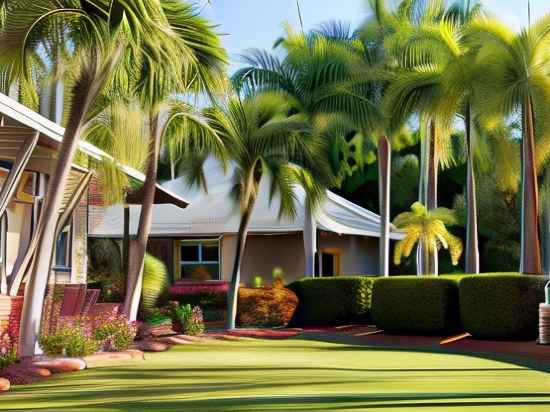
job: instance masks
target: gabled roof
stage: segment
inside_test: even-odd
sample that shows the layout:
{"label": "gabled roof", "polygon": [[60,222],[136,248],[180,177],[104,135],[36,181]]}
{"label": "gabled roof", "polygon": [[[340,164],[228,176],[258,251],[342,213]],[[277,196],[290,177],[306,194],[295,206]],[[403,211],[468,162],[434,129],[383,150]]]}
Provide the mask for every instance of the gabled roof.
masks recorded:
{"label": "gabled roof", "polygon": [[[0,114],[10,119],[11,126],[16,125],[40,132],[39,144],[57,149],[61,144],[65,130],[64,128],[5,95],[0,92]],[[183,208],[187,206],[188,202],[184,198],[157,184],[157,194],[156,198],[159,199],[159,203],[169,202]],[[111,156],[88,142],[84,141],[79,141],[79,150],[97,160],[107,159],[114,160]],[[144,174],[128,166],[118,163],[118,167],[129,176],[139,181],[144,182],[146,178]]]}
{"label": "gabled roof", "polygon": [[[227,174],[216,160],[210,159],[206,163],[204,170],[207,183],[208,193],[197,187],[189,187],[184,177],[164,183],[163,187],[190,200],[190,206],[183,211],[168,205],[156,205],[153,213],[152,236],[190,236],[213,235],[225,233],[236,233],[239,225],[239,213],[231,196],[232,184],[231,165]],[[327,197],[315,215],[315,219],[318,229],[343,234],[377,237],[380,235],[380,220],[379,216],[327,190]],[[270,203],[269,194],[269,178],[265,177],[261,182],[260,190],[250,222],[249,232],[267,234],[303,231],[306,222],[305,193],[302,187],[295,185],[295,194],[297,214],[295,218],[279,217],[277,194]],[[122,206],[112,206],[105,208],[94,208],[91,212],[97,218],[93,220],[100,223],[90,229],[90,236],[117,237],[122,234],[123,222]],[[130,231],[134,234],[137,230],[139,206],[131,207]],[[398,231],[392,228],[391,238],[398,239],[402,237]]]}

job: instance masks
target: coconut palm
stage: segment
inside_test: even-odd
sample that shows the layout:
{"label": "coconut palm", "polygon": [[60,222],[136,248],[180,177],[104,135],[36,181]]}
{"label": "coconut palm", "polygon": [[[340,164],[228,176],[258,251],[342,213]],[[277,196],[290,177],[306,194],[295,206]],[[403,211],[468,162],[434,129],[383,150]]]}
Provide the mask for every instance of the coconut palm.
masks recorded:
{"label": "coconut palm", "polygon": [[49,181],[49,187],[40,218],[29,253],[26,288],[19,348],[21,355],[33,355],[35,348],[36,337],[39,330],[43,299],[51,261],[51,256],[55,239],[57,214],[85,120],[91,104],[114,74],[125,74],[117,69],[121,61],[129,63],[124,54],[131,52],[136,59],[144,49],[149,58],[164,61],[167,68],[173,60],[170,56],[176,47],[159,2],[140,0],[130,2],[99,0],[82,2],[71,0],[46,0],[38,2],[27,0],[6,1],[4,23],[0,32],[0,63],[10,68],[10,83],[28,81],[29,56],[35,54],[46,40],[54,47],[65,48],[65,44],[55,44],[58,27],[63,27],[65,37],[70,44],[72,64],[79,68],[74,70],[74,85],[69,92],[70,100],[64,138],[60,148],[58,160]]}
{"label": "coconut palm", "polygon": [[[433,254],[440,248],[448,249],[450,254],[453,265],[457,265],[463,249],[461,239],[451,234],[445,226],[457,224],[456,216],[452,210],[445,208],[439,208],[428,210],[421,202],[415,202],[411,207],[411,211],[402,213],[395,218],[393,224],[405,232],[405,237],[396,244],[394,252],[394,263],[399,266],[403,256],[408,258],[415,246],[422,245],[422,252],[427,255]],[[434,272],[426,272],[423,274],[438,275]],[[428,260],[428,255],[424,258]]]}
{"label": "coconut palm", "polygon": [[545,16],[535,24],[516,34],[498,21],[485,18],[476,19],[471,26],[471,35],[475,43],[480,47],[477,57],[483,75],[479,84],[479,92],[483,97],[484,112],[488,115],[494,114],[505,115],[521,113],[522,121],[522,174],[521,255],[520,272],[538,274],[542,272],[538,211],[538,193],[537,166],[544,162],[550,153],[550,139],[548,139],[550,127],[547,105],[550,95],[550,84],[547,77],[550,72],[550,16]]}
{"label": "coconut palm", "polygon": [[190,92],[204,92],[211,95],[222,88],[226,56],[219,39],[209,22],[199,16],[193,6],[174,0],[162,2],[163,11],[171,28],[180,44],[181,52],[175,59],[182,70],[171,76],[167,73],[164,66],[145,58],[137,67],[136,93],[147,114],[148,140],[148,155],[138,231],[135,241],[131,243],[129,257],[127,291],[124,309],[132,321],[136,318],[141,294],[143,263],[150,232],[160,150],[163,140],[179,140],[182,147],[194,147],[198,150],[206,150],[223,154],[221,142],[199,113],[190,105],[181,99],[181,95]]}
{"label": "coconut palm", "polygon": [[303,186],[307,197],[307,207],[311,213],[315,209],[324,195],[330,176],[327,154],[322,143],[311,131],[311,127],[305,116],[297,114],[291,98],[282,94],[268,92],[252,96],[242,101],[237,98],[230,99],[226,106],[211,108],[207,114],[212,126],[226,142],[226,146],[231,163],[234,183],[233,194],[239,207],[240,219],[235,257],[228,300],[227,329],[235,328],[235,323],[241,266],[247,238],[249,223],[257,199],[261,179],[270,179],[270,198],[278,197],[279,214],[294,217],[296,213],[295,185],[299,183]]}

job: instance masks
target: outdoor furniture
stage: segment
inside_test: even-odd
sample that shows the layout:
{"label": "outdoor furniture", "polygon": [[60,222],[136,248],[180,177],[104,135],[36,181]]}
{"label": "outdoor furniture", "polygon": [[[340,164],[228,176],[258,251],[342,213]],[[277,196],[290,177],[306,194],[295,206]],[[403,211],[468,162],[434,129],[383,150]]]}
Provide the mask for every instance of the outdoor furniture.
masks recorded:
{"label": "outdoor furniture", "polygon": [[73,316],[81,315],[82,313],[86,298],[86,291],[87,287],[84,283],[83,285],[65,285],[63,294],[63,298],[59,315],[60,317]]}
{"label": "outdoor furniture", "polygon": [[82,310],[82,314],[84,315],[88,315],[90,311],[90,310],[97,302],[99,298],[100,294],[100,289],[87,289],[86,292],[85,297],[85,301]]}

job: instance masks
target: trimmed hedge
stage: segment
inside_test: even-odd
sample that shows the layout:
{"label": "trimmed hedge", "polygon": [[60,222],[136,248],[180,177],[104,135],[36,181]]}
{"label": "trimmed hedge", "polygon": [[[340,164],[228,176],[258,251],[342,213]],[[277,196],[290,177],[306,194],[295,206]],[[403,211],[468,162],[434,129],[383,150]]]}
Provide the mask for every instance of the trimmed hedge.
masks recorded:
{"label": "trimmed hedge", "polygon": [[544,301],[544,286],[548,280],[541,276],[495,274],[470,276],[462,279],[459,286],[461,318],[465,331],[479,338],[510,339],[525,339],[536,338],[538,331],[538,311],[539,303]]}
{"label": "trimmed hedge", "polygon": [[372,286],[375,278],[366,276],[337,276],[339,277],[313,278],[305,278],[288,285],[288,288],[295,292],[300,300],[291,324],[296,326],[319,325],[332,325],[353,322],[368,322],[370,318],[370,311],[372,291]]}
{"label": "trimmed hedge", "polygon": [[435,277],[399,276],[395,277],[377,279],[374,285],[371,310],[372,319],[377,326],[385,331],[406,333],[435,334],[451,331],[459,327],[459,302],[457,281],[452,279]]}

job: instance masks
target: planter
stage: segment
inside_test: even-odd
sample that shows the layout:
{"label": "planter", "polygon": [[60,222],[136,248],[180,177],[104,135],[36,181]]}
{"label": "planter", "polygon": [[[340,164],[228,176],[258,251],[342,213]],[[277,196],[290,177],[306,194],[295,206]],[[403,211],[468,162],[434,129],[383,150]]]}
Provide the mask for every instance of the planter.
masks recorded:
{"label": "planter", "polygon": [[550,304],[544,303],[539,303],[539,344],[550,345]]}

